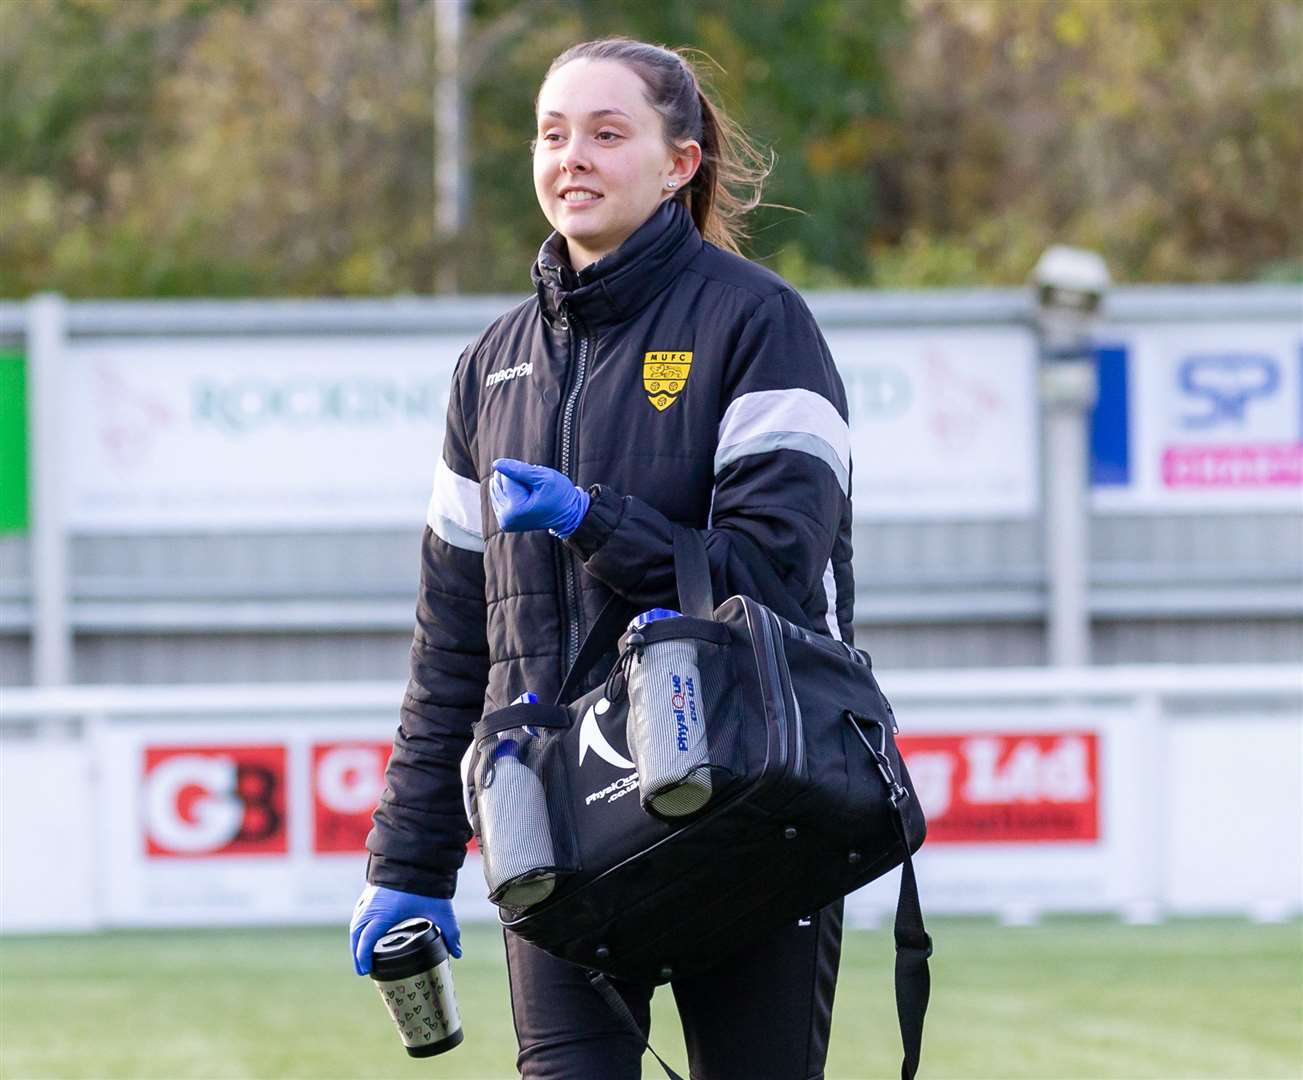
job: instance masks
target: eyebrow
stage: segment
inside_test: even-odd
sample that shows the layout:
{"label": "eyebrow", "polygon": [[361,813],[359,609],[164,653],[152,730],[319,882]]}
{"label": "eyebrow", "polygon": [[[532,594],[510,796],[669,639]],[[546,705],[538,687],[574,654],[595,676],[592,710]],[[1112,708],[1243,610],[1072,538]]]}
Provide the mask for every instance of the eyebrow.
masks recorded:
{"label": "eyebrow", "polygon": [[[589,112],[589,119],[596,119],[612,115],[620,116],[630,120],[632,117],[622,110],[615,108],[604,108]],[[549,110],[541,115],[552,118],[565,119],[565,114],[554,110]]]}

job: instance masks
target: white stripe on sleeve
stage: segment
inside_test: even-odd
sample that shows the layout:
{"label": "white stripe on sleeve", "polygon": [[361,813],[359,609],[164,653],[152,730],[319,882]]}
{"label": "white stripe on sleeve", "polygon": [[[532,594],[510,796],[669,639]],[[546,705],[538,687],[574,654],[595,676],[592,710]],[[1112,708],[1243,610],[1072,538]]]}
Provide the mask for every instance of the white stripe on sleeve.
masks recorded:
{"label": "white stripe on sleeve", "polygon": [[833,471],[844,494],[849,490],[850,447],[849,428],[832,403],[817,393],[803,389],[792,388],[753,392],[741,395],[730,403],[721,422],[714,464],[716,476],[729,464],[745,456],[782,449],[804,452],[825,462]]}
{"label": "white stripe on sleeve", "polygon": [[427,523],[434,533],[450,545],[470,551],[483,552],[484,546],[479,485],[476,481],[460,476],[449,468],[441,456],[435,470],[433,488],[427,510]]}
{"label": "white stripe on sleeve", "polygon": [[823,585],[827,603],[826,620],[833,639],[841,642],[842,637],[838,623],[836,605],[836,586],[834,570],[832,560],[829,558],[823,577]]}

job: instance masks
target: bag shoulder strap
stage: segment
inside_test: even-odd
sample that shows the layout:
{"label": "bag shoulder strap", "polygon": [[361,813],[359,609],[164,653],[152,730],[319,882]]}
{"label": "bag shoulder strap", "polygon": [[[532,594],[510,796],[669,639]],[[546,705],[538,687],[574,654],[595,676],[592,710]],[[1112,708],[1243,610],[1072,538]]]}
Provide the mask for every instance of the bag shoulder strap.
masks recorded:
{"label": "bag shoulder strap", "polygon": [[639,611],[633,604],[618,594],[613,594],[603,607],[586,637],[555,698],[555,705],[567,705],[577,694],[578,688],[583,679],[612,645],[617,641],[624,626]]}
{"label": "bag shoulder strap", "polygon": [[700,531],[676,526],[673,535],[673,554],[676,582],[681,612],[685,615],[708,620],[712,618],[715,605],[707,549]]}
{"label": "bag shoulder strap", "polygon": [[[705,619],[713,618],[714,602],[707,554],[704,542],[699,531],[679,526],[674,526],[673,552],[678,601],[683,614]],[[573,699],[582,680],[618,638],[625,626],[641,609],[619,594],[613,594],[605,604],[587,635],[556,696],[555,703],[563,706]]]}
{"label": "bag shoulder strap", "polygon": [[[920,1061],[923,1027],[930,996],[930,974],[928,960],[933,951],[932,941],[924,926],[913,863],[908,826],[903,809],[908,800],[914,796],[898,780],[885,750],[887,733],[883,723],[846,711],[842,716],[852,726],[887,787],[892,823],[903,851],[902,871],[893,931],[896,953],[894,977],[898,1020],[904,1054],[901,1069],[901,1080],[914,1080]],[[859,723],[860,719],[882,730],[882,746],[874,747]]]}
{"label": "bag shoulder strap", "polygon": [[801,628],[815,632],[810,620],[782,582],[769,559],[764,555],[756,541],[746,533],[730,533],[731,542],[736,553],[758,585],[762,595],[755,598],[788,621]]}
{"label": "bag shoulder strap", "polygon": [[894,979],[898,1020],[904,1053],[901,1071],[902,1080],[913,1080],[919,1066],[924,1020],[930,997],[930,974],[928,960],[933,950],[932,942],[924,927],[907,829],[900,806],[893,804],[893,819],[905,853],[893,933],[896,950]]}
{"label": "bag shoulder strap", "polygon": [[671,1080],[683,1080],[651,1047],[647,1034],[642,1031],[624,1000],[605,974],[591,970],[586,973],[589,981],[600,994],[615,1014],[637,1039],[642,1046],[653,1055]]}

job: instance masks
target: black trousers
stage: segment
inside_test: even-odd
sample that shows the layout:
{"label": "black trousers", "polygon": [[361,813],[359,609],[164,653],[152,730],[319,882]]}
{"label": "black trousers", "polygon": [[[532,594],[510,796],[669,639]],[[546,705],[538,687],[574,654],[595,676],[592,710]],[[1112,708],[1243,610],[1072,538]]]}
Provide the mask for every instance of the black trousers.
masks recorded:
{"label": "black trousers", "polygon": [[[840,900],[806,920],[792,924],[706,973],[670,983],[685,1035],[691,1080],[822,1080],[840,955],[843,904]],[[513,1016],[519,1047],[517,1066],[524,1080],[639,1080],[643,1048],[576,966],[556,958],[508,933],[506,938]],[[612,980],[645,1033],[649,1033],[652,987]]]}

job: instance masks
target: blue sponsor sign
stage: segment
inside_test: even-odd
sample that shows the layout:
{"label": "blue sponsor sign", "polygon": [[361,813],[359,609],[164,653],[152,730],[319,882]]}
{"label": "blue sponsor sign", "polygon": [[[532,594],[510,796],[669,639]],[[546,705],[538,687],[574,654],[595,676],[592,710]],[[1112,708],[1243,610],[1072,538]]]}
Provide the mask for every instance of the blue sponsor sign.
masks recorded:
{"label": "blue sponsor sign", "polygon": [[1263,354],[1210,353],[1190,355],[1177,365],[1177,381],[1188,405],[1180,417],[1180,424],[1185,430],[1199,431],[1225,426],[1243,428],[1247,425],[1249,403],[1256,398],[1269,398],[1280,390],[1281,384],[1281,364],[1273,357]]}
{"label": "blue sponsor sign", "polygon": [[1098,394],[1091,421],[1091,481],[1096,486],[1125,486],[1131,482],[1131,464],[1128,381],[1128,354],[1125,345],[1107,345],[1096,349]]}
{"label": "blue sponsor sign", "polygon": [[1303,344],[1295,327],[1243,325],[1142,328],[1097,348],[1098,395],[1091,422],[1091,480],[1103,507],[1125,508],[1278,506],[1303,508]]}

